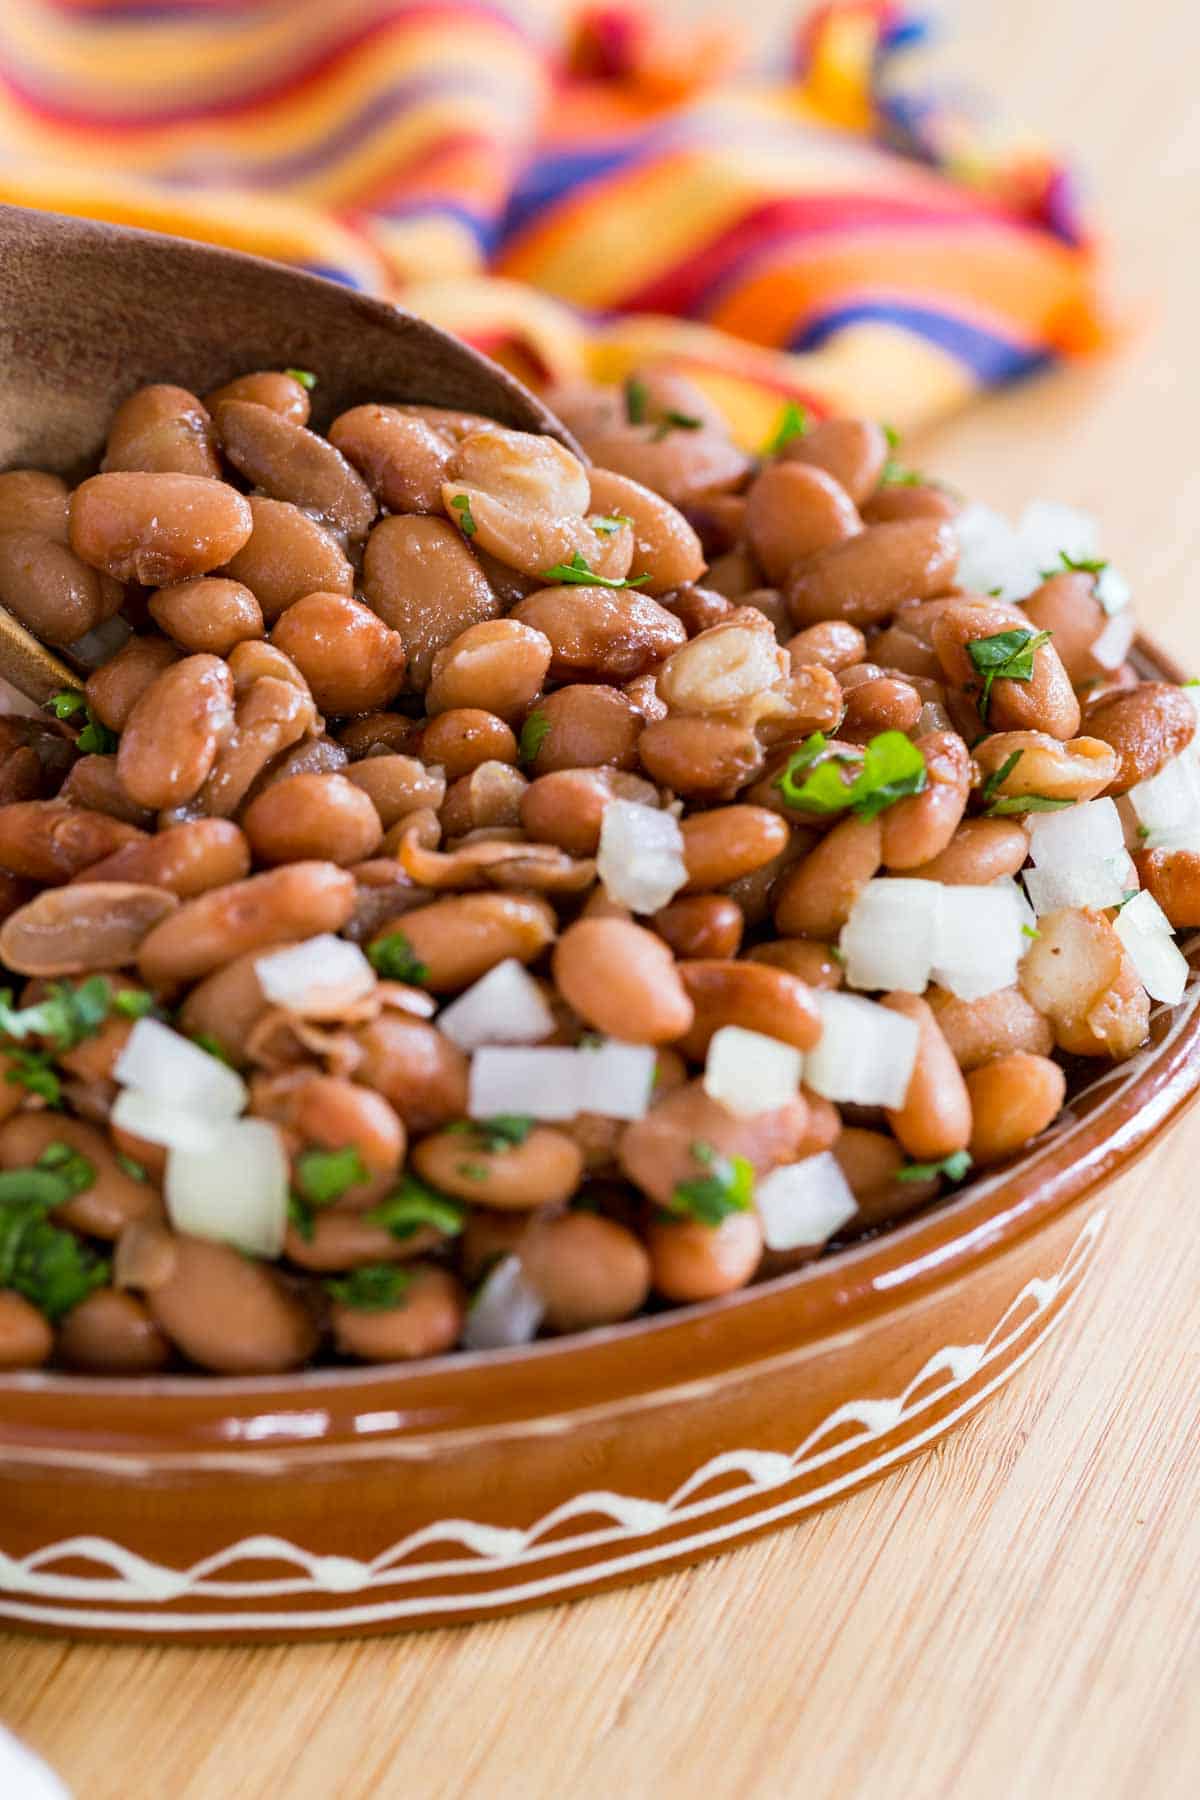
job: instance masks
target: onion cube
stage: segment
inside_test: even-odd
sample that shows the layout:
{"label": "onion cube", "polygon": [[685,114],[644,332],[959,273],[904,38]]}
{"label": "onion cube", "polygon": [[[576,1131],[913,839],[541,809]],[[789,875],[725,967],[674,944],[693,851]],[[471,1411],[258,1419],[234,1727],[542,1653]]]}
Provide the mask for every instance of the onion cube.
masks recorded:
{"label": "onion cube", "polygon": [[469,1081],[468,1114],[473,1119],[486,1119],[502,1114],[524,1115],[543,1120],[567,1120],[586,1110],[585,1075],[580,1052],[566,1048],[532,1048],[483,1046],[472,1057]]}
{"label": "onion cube", "polygon": [[755,1031],[732,1025],[719,1028],[713,1035],[708,1047],[703,1086],[708,1095],[742,1118],[777,1109],[794,1100],[799,1090],[803,1064],[802,1052],[792,1046]]}
{"label": "onion cube", "polygon": [[1016,981],[1018,963],[1029,942],[1022,933],[1022,907],[1014,891],[993,886],[942,886],[936,957],[932,971],[935,981],[959,998],[971,1001],[1011,985]]}
{"label": "onion cube", "polygon": [[1125,851],[1124,833],[1119,813],[1113,799],[1105,798],[1076,804],[1060,810],[1027,815],[1031,859],[1036,867],[1070,868],[1095,864]]}
{"label": "onion cube", "polygon": [[1165,764],[1155,775],[1131,788],[1126,797],[1146,835],[1144,842],[1149,849],[1159,847],[1169,840],[1200,835],[1200,761],[1193,743]]}
{"label": "onion cube", "polygon": [[826,1151],[774,1170],[757,1183],[755,1197],[767,1248],[778,1251],[822,1245],[858,1212],[857,1202],[833,1153]]}
{"label": "onion cube", "polygon": [[241,1077],[220,1060],[175,1031],[151,1018],[140,1019],[135,1025],[113,1068],[116,1081],[186,1112],[213,1118],[231,1118],[243,1111],[249,1093]]}
{"label": "onion cube", "polygon": [[375,989],[377,976],[361,947],[327,932],[257,959],[254,965],[259,984],[268,1002],[309,1017],[333,1017]]}
{"label": "onion cube", "polygon": [[168,1157],[163,1195],[173,1228],[189,1235],[227,1243],[252,1255],[274,1259],[282,1250],[287,1222],[289,1163],[278,1130],[263,1119],[231,1120],[218,1127],[209,1148],[196,1151],[173,1148]]}
{"label": "onion cube", "polygon": [[615,1040],[606,1040],[591,1048],[581,1048],[573,1052],[578,1061],[582,1104],[580,1110],[616,1119],[635,1120],[644,1117],[648,1109],[655,1084],[657,1057],[654,1047],[628,1044]]}
{"label": "onion cube", "polygon": [[614,799],[605,808],[597,857],[597,871],[609,899],[640,914],[652,914],[667,904],[688,880],[683,853],[683,836],[677,819],[671,813],[638,803]]}
{"label": "onion cube", "polygon": [[1027,893],[1038,917],[1063,908],[1103,908],[1121,904],[1131,888],[1138,888],[1138,877],[1126,852],[1119,857],[1108,857],[1091,864],[1026,869],[1023,876]]}
{"label": "onion cube", "polygon": [[869,1106],[900,1107],[906,1096],[916,1058],[919,1033],[917,1023],[878,1004],[854,995],[820,991],[814,997],[822,1018],[822,1035],[817,1045],[804,1058],[804,1083],[826,1099]]}
{"label": "onion cube", "polygon": [[1189,963],[1175,943],[1170,922],[1158,904],[1148,892],[1140,892],[1119,910],[1115,922],[1115,929],[1133,963],[1139,979],[1152,999],[1173,1004],[1182,998],[1190,973]]}
{"label": "onion cube", "polygon": [[118,1094],[110,1113],[110,1124],[148,1142],[174,1149],[202,1151],[212,1144],[226,1121],[215,1115],[184,1110],[172,1101],[131,1088],[125,1088]]}
{"label": "onion cube", "polygon": [[928,983],[938,935],[938,920],[942,890],[938,882],[899,878],[869,880],[862,890],[838,941],[845,958],[846,981],[855,988],[922,994]]}
{"label": "onion cube", "polygon": [[475,1295],[468,1312],[462,1338],[463,1347],[468,1350],[490,1350],[513,1347],[529,1342],[535,1337],[545,1310],[542,1299],[527,1281],[519,1257],[509,1254],[494,1266]]}
{"label": "onion cube", "polygon": [[1131,608],[1113,613],[1089,647],[1089,655],[1104,669],[1114,671],[1124,662],[1136,634],[1136,620]]}
{"label": "onion cube", "polygon": [[553,1034],[556,1021],[539,986],[517,959],[511,957],[497,964],[440,1012],[437,1022],[439,1029],[467,1052],[487,1044],[534,1044]]}

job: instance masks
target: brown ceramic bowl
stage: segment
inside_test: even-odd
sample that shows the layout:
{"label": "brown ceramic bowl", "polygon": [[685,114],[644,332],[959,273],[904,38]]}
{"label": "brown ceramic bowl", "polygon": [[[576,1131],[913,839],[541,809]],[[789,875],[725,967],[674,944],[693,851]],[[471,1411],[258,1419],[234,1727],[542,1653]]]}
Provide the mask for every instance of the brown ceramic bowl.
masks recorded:
{"label": "brown ceramic bowl", "polygon": [[[630,1581],[716,1552],[837,1498],[936,1441],[1022,1367],[1070,1309],[1105,1237],[1104,1184],[1151,1145],[1200,1086],[1200,937],[1182,1004],[1156,1011],[1149,1044],[1126,1065],[1098,1074],[1030,1152],[886,1234],[723,1300],[511,1352],[458,1355],[411,1366],[320,1370],[277,1378],[160,1377],[114,1381],[46,1373],[0,1376],[0,1622],[28,1629],[131,1638],[205,1641],[373,1632],[481,1618]],[[28,420],[48,394],[59,461],[95,436],[113,391],[152,377],[210,383],[243,367],[207,311],[184,294],[187,341],[148,347],[144,328],[77,363],[64,350],[63,330],[83,330],[90,312],[74,288],[75,319],[41,334],[29,228],[0,207],[0,394],[24,395],[0,458],[41,460]],[[142,239],[141,274],[159,292],[201,256],[229,306],[250,297],[260,360],[302,362],[352,384],[362,373],[334,329],[347,312],[312,283],[312,307],[278,339],[299,278],[212,252]],[[377,347],[372,392],[449,402],[446,382],[464,382],[459,404],[485,406],[468,353],[453,351],[437,376],[410,332],[403,352],[415,392],[397,371],[385,308],[351,302]],[[86,253],[98,306],[111,301],[127,272],[105,231],[89,227],[73,251],[32,236],[70,271]],[[500,380],[492,402],[498,415],[540,424],[534,403]],[[1145,672],[1181,679],[1167,659],[1143,646]]]}

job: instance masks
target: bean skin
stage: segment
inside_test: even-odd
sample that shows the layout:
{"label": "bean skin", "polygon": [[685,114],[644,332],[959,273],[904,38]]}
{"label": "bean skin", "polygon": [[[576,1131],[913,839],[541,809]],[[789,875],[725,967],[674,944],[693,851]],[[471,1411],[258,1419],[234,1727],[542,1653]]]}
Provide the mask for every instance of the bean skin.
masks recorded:
{"label": "bean skin", "polygon": [[821,1034],[820,1016],[810,992],[802,981],[780,968],[746,960],[693,959],[682,963],[677,973],[694,1008],[693,1024],[676,1040],[678,1049],[692,1061],[702,1062],[714,1032],[731,1024],[766,1035],[804,1050],[814,1048]]}
{"label": "bean skin", "polygon": [[[545,901],[531,896],[494,893],[469,893],[441,898],[406,915],[397,923],[418,961],[427,967],[422,983],[435,993],[454,993],[470,985],[499,962],[513,956],[523,963],[530,962],[555,939],[556,918]],[[393,929],[389,921],[378,935],[386,938]]]}
{"label": "bean skin", "polygon": [[1096,737],[1082,736],[1062,742],[1041,731],[996,732],[977,745],[974,754],[983,780],[993,782],[989,790],[993,798],[1016,799],[1028,795],[1068,801],[1087,801],[1103,794],[1118,775],[1119,760],[1116,751]]}
{"label": "bean skin", "polygon": [[[1080,708],[1070,680],[1051,641],[1033,651],[1033,673],[1029,680],[1001,678],[992,681],[986,722],[994,730],[1037,730],[1061,741],[1076,736],[1080,728]],[[982,694],[983,678],[971,660],[968,645],[1026,625],[1020,611],[1003,605],[963,601],[947,607],[932,623],[932,642],[948,683],[973,701]]]}
{"label": "bean skin", "polygon": [[190,651],[209,651],[225,656],[240,641],[262,637],[264,633],[263,616],[258,601],[249,589],[229,578],[209,576],[161,589],[150,599],[150,614],[166,635]]}
{"label": "bean skin", "polygon": [[860,505],[873,495],[882,477],[889,453],[887,435],[875,421],[850,418],[830,418],[820,422],[809,431],[792,438],[780,454],[783,461],[809,465],[826,471],[841,485],[856,505]]}
{"label": "bean skin", "polygon": [[1133,786],[1151,778],[1193,741],[1198,717],[1189,700],[1177,687],[1161,682],[1142,682],[1129,693],[1119,693],[1088,711],[1087,726],[1089,736],[1103,740],[1118,754],[1119,770],[1107,791],[1114,796],[1125,793]]}
{"label": "bean skin", "polygon": [[635,766],[642,722],[623,693],[607,685],[576,683],[542,698],[535,707],[539,725],[545,727],[535,754],[527,766],[534,777],[555,771],[607,765],[624,771]]}
{"label": "bean skin", "polygon": [[839,620],[829,620],[806,627],[787,639],[785,646],[794,670],[804,666],[818,665],[836,672],[866,660],[866,638],[858,627]]}
{"label": "bean skin", "polygon": [[127,721],[117,753],[117,772],[127,793],[143,806],[166,809],[186,803],[199,791],[212,770],[220,749],[233,727],[233,684],[227,664],[217,657],[201,653],[168,666],[139,699]]}
{"label": "bean skin", "polygon": [[394,407],[366,404],[342,413],[329,429],[329,440],[359,472],[381,504],[394,514],[428,514],[440,511],[441,491],[454,450],[454,441],[423,419]]}
{"label": "bean skin", "polygon": [[809,939],[784,937],[754,946],[746,954],[747,960],[782,969],[808,986],[832,991],[843,985],[843,971],[830,946]]}
{"label": "bean skin", "polygon": [[19,1113],[0,1127],[0,1167],[12,1169],[30,1166],[53,1144],[63,1143],[86,1159],[94,1172],[93,1183],[53,1210],[53,1221],[107,1240],[115,1240],[129,1223],[162,1217],[162,1202],[155,1187],[134,1179],[121,1168],[102,1131],[84,1121],[55,1112]]}
{"label": "bean skin", "polygon": [[15,1290],[0,1289],[0,1370],[16,1370],[39,1367],[49,1359],[54,1347],[54,1332],[43,1314]]}
{"label": "bean skin", "polygon": [[617,919],[582,918],[564,932],[555,948],[552,964],[555,983],[566,1002],[587,1025],[631,1043],[666,1044],[687,1031],[695,1013],[669,948],[658,936],[640,926]]}
{"label": "bean skin", "polygon": [[394,1011],[355,1029],[353,1035],[362,1057],[354,1079],[377,1091],[389,1102],[413,1136],[435,1130],[466,1113],[468,1093],[468,1060],[461,1049],[429,1023]]}
{"label": "bean skin", "polygon": [[317,1346],[317,1332],[310,1314],[273,1268],[245,1256],[225,1244],[163,1233],[165,1253],[145,1298],[154,1321],[170,1341],[200,1367],[220,1374],[266,1374],[286,1371],[306,1363]]}
{"label": "bean skin", "polygon": [[1028,856],[1028,837],[1015,819],[970,818],[960,822],[947,846],[931,859],[905,871],[909,877],[933,880],[949,885],[988,885],[1005,876],[1016,875]]}
{"label": "bean skin", "polygon": [[111,1375],[151,1374],[161,1369],[170,1359],[170,1344],[141,1300],[132,1294],[112,1288],[101,1288],[89,1295],[66,1315],[60,1324],[57,1348],[59,1357],[68,1367],[94,1374]]}
{"label": "bean skin", "polygon": [[657,493],[638,482],[605,469],[595,468],[589,471],[592,513],[630,519],[633,530],[633,565],[638,576],[650,576],[643,588],[654,597],[698,580],[706,565],[699,537],[685,517]]}
{"label": "bean skin", "polygon": [[365,537],[377,513],[375,500],[363,479],[332,443],[272,409],[241,400],[228,401],[220,408],[219,431],[225,454],[250,483],[270,496],[303,507],[352,540]]}
{"label": "bean skin", "polygon": [[38,638],[55,646],[67,646],[114,615],[122,607],[123,589],[106,574],[90,566],[71,548],[35,532],[17,530],[0,533],[0,586],[7,609]]}
{"label": "bean skin", "polygon": [[715,1298],[745,1286],[752,1279],[762,1258],[763,1247],[761,1227],[755,1213],[732,1213],[714,1227],[690,1220],[651,1219],[645,1234],[650,1259],[652,1286],[663,1298],[682,1304]]}
{"label": "bean skin", "polygon": [[447,1129],[422,1139],[413,1146],[410,1160],[417,1173],[439,1191],[463,1200],[501,1210],[535,1210],[541,1207],[564,1203],[577,1189],[583,1173],[583,1155],[569,1134],[547,1126],[535,1125],[522,1142],[491,1151],[483,1135]]}
{"label": "bean skin", "polygon": [[1047,1057],[1053,1049],[1054,1035],[1049,1020],[1040,1013],[1017,986],[996,991],[977,1000],[965,1001],[935,986],[928,989],[926,999],[960,1068],[967,1072],[999,1056],[1019,1051]]}
{"label": "bean skin", "polygon": [[797,628],[833,619],[864,627],[882,622],[908,600],[925,600],[941,593],[952,583],[957,564],[957,537],[948,522],[931,519],[915,519],[873,526],[796,566],[788,580],[787,601]]}
{"label": "bean skin", "polygon": [[204,396],[204,403],[214,418],[222,405],[231,400],[241,400],[264,406],[301,425],[308,423],[310,411],[309,394],[304,384],[285,371],[265,370],[239,376]]}
{"label": "bean skin", "polygon": [[372,856],[383,838],[381,818],[367,793],[339,773],[298,774],[271,784],[244,810],[242,827],[257,860],[270,864],[284,864],[319,856],[343,866]]}
{"label": "bean skin", "polygon": [[436,1356],[452,1349],[461,1336],[467,1313],[467,1296],[458,1280],[448,1271],[433,1265],[422,1265],[413,1271],[413,1281],[398,1305],[378,1310],[362,1310],[335,1303],[329,1319],[338,1350],[368,1361],[391,1362]]}
{"label": "bean skin", "polygon": [[741,909],[733,899],[723,895],[711,894],[674,900],[654,915],[653,925],[679,959],[727,959],[736,957],[741,943],[745,922]]}
{"label": "bean skin", "polygon": [[211,889],[239,881],[250,873],[250,849],[244,833],[230,821],[216,819],[200,819],[169,828],[150,838],[138,838],[122,845],[100,861],[89,865],[75,880],[139,883],[166,890],[188,900]]}
{"label": "bean skin", "polygon": [[727,885],[765,866],[787,846],[789,832],[786,822],[769,809],[748,805],[736,805],[694,814],[681,821],[684,860],[688,875],[684,894],[700,893]]}
{"label": "bean skin", "polygon": [[646,774],[679,794],[710,798],[729,798],[759,773],[763,764],[763,750],[752,728],[718,716],[685,716],[676,714],[645,726],[639,737],[636,750]]}
{"label": "bean skin", "polygon": [[15,531],[31,531],[62,544],[68,541],[69,490],[60,477],[33,469],[17,469],[0,474],[0,533]]}
{"label": "bean skin", "polygon": [[598,848],[605,810],[612,797],[625,798],[656,807],[658,798],[654,789],[634,776],[607,768],[561,769],[535,779],[520,798],[520,823],[532,841],[553,844],[576,857],[594,856]]}
{"label": "bean skin", "polygon": [[784,876],[777,892],[774,914],[776,929],[783,936],[813,937],[832,943],[847,921],[863,887],[877,875],[882,864],[882,831],[880,821],[851,817],[836,825],[806,858]]}
{"label": "bean skin", "polygon": [[972,1131],[971,1106],[967,1086],[934,1014],[924,1000],[912,994],[894,993],[885,996],[881,1004],[917,1024],[919,1034],[916,1059],[903,1107],[888,1110],[888,1120],[894,1134],[915,1162],[937,1162],[967,1147]]}
{"label": "bean skin", "polygon": [[168,472],[219,479],[221,473],[212,418],[196,396],[183,388],[157,383],[137,390],[120,405],[111,422],[102,469]]}
{"label": "bean skin", "polygon": [[969,1152],[977,1164],[987,1166],[1009,1157],[1050,1126],[1062,1108],[1066,1097],[1066,1078],[1060,1066],[1043,1056],[1016,1053],[997,1059],[971,1072],[966,1078],[974,1119]]}
{"label": "bean skin", "polygon": [[324,711],[342,715],[376,710],[386,705],[402,687],[406,667],[403,639],[364,605],[342,594],[311,593],[290,605],[274,625],[271,642],[294,662],[311,689],[316,704]]}
{"label": "bean skin", "polygon": [[629,590],[617,592],[601,588],[561,586],[542,589],[515,607],[510,617],[544,635],[551,648],[550,677],[559,682],[582,679],[623,681],[645,673],[687,640],[684,624],[654,599]]}
{"label": "bean skin", "polygon": [[460,533],[444,518],[401,515],[383,518],[371,532],[364,555],[363,592],[372,609],[403,638],[407,657],[408,686],[421,693],[429,684],[435,656],[470,626],[499,616],[504,606]]}
{"label": "bean skin", "polygon": [[48,885],[65,883],[126,845],[146,842],[143,831],[103,813],[65,806],[59,802],[33,800],[0,807],[0,866],[13,874]]}
{"label": "bean skin", "polygon": [[142,942],[137,957],[142,978],[156,991],[196,981],[245,951],[269,948],[294,939],[339,930],[351,916],[355,900],[354,878],[329,861],[298,862],[206,893],[181,905],[173,915],[154,928]]}
{"label": "bean skin", "polygon": [[70,543],[77,557],[117,580],[160,586],[209,572],[230,560],[251,536],[252,514],[248,501],[227,484],[196,475],[123,471],[95,475],[74,491],[70,512]]}
{"label": "bean skin", "polygon": [[627,1126],[619,1143],[618,1158],[623,1173],[656,1207],[670,1207],[679,1184],[695,1178],[703,1171],[692,1149],[697,1142],[709,1145],[718,1156],[743,1156],[760,1176],[782,1163],[794,1160],[806,1138],[809,1117],[807,1104],[800,1093],[786,1105],[745,1118],[737,1116],[706,1094],[698,1081],[667,1090],[644,1117]]}
{"label": "bean skin", "polygon": [[37,976],[58,976],[123,968],[133,962],[143,940],[179,905],[175,896],[162,889],[144,884],[88,881],[43,891],[11,913],[0,928],[0,958],[12,971]]}
{"label": "bean skin", "polygon": [[272,623],[295,601],[315,592],[353,595],[355,571],[333,532],[293,504],[256,494],[247,497],[253,526],[247,541],[218,572],[243,584],[255,595],[265,620]]}
{"label": "bean skin", "polygon": [[496,761],[515,764],[518,756],[517,738],[510,725],[493,713],[477,708],[452,708],[429,720],[420,735],[420,755],[427,764],[442,765],[448,783],[470,773],[483,762]]}
{"label": "bean skin", "polygon": [[522,718],[539,692],[551,662],[552,652],[548,639],[530,624],[522,623],[514,614],[508,618],[489,620],[470,626],[434,654],[425,700],[430,715],[449,710],[473,709],[487,711],[510,723]]}
{"label": "bean skin", "polygon": [[1200,925],[1200,853],[1183,850],[1144,850],[1135,853],[1133,858],[1142,887],[1147,889],[1176,929]]}
{"label": "bean skin", "polygon": [[553,1332],[587,1330],[631,1317],[644,1306],[650,1287],[650,1259],[645,1248],[633,1232],[615,1220],[579,1209],[534,1225],[521,1239],[519,1254],[525,1276],[544,1302],[544,1325]]}
{"label": "bean skin", "polygon": [[845,541],[863,529],[858,512],[848,493],[827,470],[797,462],[779,461],[766,464],[748,491],[745,523],[747,538],[756,559],[771,584],[783,584],[795,564]]}
{"label": "bean skin", "polygon": [[942,853],[951,842],[963,818],[970,790],[971,758],[964,742],[954,732],[940,731],[920,735],[913,741],[925,758],[927,784],[922,792],[906,797],[885,810],[881,816],[881,851],[885,867],[906,871],[919,867]]}
{"label": "bean skin", "polygon": [[178,647],[165,638],[153,636],[134,637],[129,639],[119,651],[89,677],[85,688],[88,704],[102,724],[117,733],[123,730],[139,699],[166,668],[181,657]]}

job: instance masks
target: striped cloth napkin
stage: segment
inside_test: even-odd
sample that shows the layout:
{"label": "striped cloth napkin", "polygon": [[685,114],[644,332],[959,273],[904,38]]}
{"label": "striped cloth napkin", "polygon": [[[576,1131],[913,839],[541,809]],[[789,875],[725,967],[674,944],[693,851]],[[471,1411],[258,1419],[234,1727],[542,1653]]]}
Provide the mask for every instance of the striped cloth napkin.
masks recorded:
{"label": "striped cloth napkin", "polygon": [[938,98],[912,69],[922,34],[889,0],[835,0],[812,11],[770,73],[743,67],[734,25],[690,29],[663,21],[663,7],[567,7],[550,0],[4,0],[0,10],[0,199],[164,230],[281,259],[390,296],[469,338],[536,384],[623,379],[633,367],[665,362],[699,380],[748,447],[762,443],[785,402],[875,414],[906,430],[952,411],[977,392],[1096,346],[1105,336],[1093,245],[1080,221],[1068,173],[1035,141],[991,137],[966,110]]}

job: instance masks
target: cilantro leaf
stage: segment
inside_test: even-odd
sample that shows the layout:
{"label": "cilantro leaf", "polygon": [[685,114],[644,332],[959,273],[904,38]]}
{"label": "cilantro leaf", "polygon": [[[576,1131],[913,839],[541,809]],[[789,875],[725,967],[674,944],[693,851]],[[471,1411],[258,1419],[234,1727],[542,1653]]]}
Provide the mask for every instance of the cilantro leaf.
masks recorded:
{"label": "cilantro leaf", "polygon": [[219,1061],[229,1067],[233,1066],[232,1061],[225,1048],[217,1037],[211,1033],[202,1031],[191,1036],[191,1040],[194,1044]]}
{"label": "cilantro leaf", "polygon": [[414,1278],[413,1272],[392,1264],[380,1263],[356,1268],[343,1277],[326,1280],[323,1287],[336,1304],[356,1310],[372,1312],[390,1310],[403,1302]]}
{"label": "cilantro leaf", "polygon": [[367,947],[368,959],[378,974],[387,979],[418,986],[428,978],[428,967],[417,958],[406,935],[398,930],[377,939]]}
{"label": "cilantro leaf", "polygon": [[1059,550],[1060,567],[1040,571],[1042,580],[1048,580],[1062,572],[1082,572],[1098,577],[1109,567],[1108,559],[1073,558],[1068,551]]}
{"label": "cilantro leaf", "polygon": [[284,373],[308,391],[312,391],[317,384],[317,376],[312,372],[303,368],[289,367],[284,370]]}
{"label": "cilantro leaf", "polygon": [[[902,732],[890,730],[874,736],[860,753],[842,752],[820,761],[829,743],[821,733],[814,733],[791,758],[775,782],[788,806],[826,816],[850,809],[860,818],[871,820],[900,799],[922,792],[928,780],[923,752]],[[795,777],[805,774],[801,783]]]}
{"label": "cilantro leaf", "polygon": [[1041,936],[1040,930],[1026,923],[1022,923],[1021,928],[1022,935],[1032,940],[1038,940]]}
{"label": "cilantro leaf", "polygon": [[647,416],[648,400],[648,392],[645,382],[637,376],[630,376],[624,384],[624,395],[627,418],[630,423],[637,424],[645,422]]}
{"label": "cilantro leaf", "polygon": [[79,689],[65,689],[56,692],[45,704],[58,720],[67,720],[87,707],[86,695]]}
{"label": "cilantro leaf", "polygon": [[1055,798],[1033,794],[1002,796],[995,799],[985,812],[984,817],[1000,817],[1035,812],[1049,812],[1063,809],[1076,804],[1072,799]]}
{"label": "cilantro leaf", "polygon": [[92,716],[89,708],[88,722],[80,733],[76,741],[78,749],[84,754],[111,755],[115,753],[119,742],[118,735]]}
{"label": "cilantro leaf", "polygon": [[34,1199],[0,1205],[0,1289],[9,1288],[22,1295],[54,1322],[109,1280],[110,1264],[99,1258],[70,1231],[52,1224],[45,1216],[43,1205]]}
{"label": "cilantro leaf", "polygon": [[521,730],[518,748],[518,761],[526,767],[534,761],[551,728],[551,720],[542,710],[535,710],[528,715]]}
{"label": "cilantro leaf", "polygon": [[549,584],[602,586],[609,589],[638,588],[651,578],[648,572],[636,578],[610,578],[595,573],[580,552],[576,552],[569,564],[559,563],[543,573],[542,579]]}
{"label": "cilantro leaf", "polygon": [[315,1209],[293,1189],[289,1193],[287,1205],[287,1215],[289,1223],[305,1243],[311,1243],[314,1237],[315,1225]]}
{"label": "cilantro leaf", "polygon": [[1001,765],[988,776],[981,787],[981,800],[990,801],[998,789],[1017,766],[1025,753],[1021,748],[1010,754]]}
{"label": "cilantro leaf", "polygon": [[121,1170],[133,1180],[142,1183],[147,1182],[149,1178],[147,1170],[141,1163],[125,1152],[117,1151],[114,1156]]}
{"label": "cilantro leaf", "polygon": [[452,510],[459,514],[458,522],[464,535],[469,539],[476,535],[478,527],[471,510],[470,498],[468,494],[464,493],[454,496],[450,503]]}
{"label": "cilantro leaf", "polygon": [[633,520],[626,515],[614,514],[603,516],[590,516],[587,521],[593,531],[598,535],[606,537],[614,535],[625,525],[633,526]]}
{"label": "cilantro leaf", "polygon": [[65,981],[50,984],[43,1000],[21,1009],[13,1009],[11,990],[0,990],[0,1033],[19,1041],[31,1036],[43,1037],[57,1053],[65,1052],[98,1032],[108,1015],[112,1000],[112,985],[105,976],[92,976],[77,986]]}
{"label": "cilantro leaf", "polygon": [[424,1226],[431,1226],[448,1237],[460,1235],[464,1228],[466,1214],[463,1206],[441,1194],[411,1174],[405,1174],[398,1189],[377,1206],[363,1215],[366,1222],[382,1226],[398,1239],[406,1239]]}
{"label": "cilantro leaf", "polygon": [[153,995],[147,992],[135,989],[121,989],[113,995],[113,1008],[123,1016],[136,1020],[147,1016],[154,1010],[155,1004]]}
{"label": "cilantro leaf", "polygon": [[764,446],[761,453],[764,458],[777,455],[796,438],[806,435],[810,427],[807,410],[795,401],[788,401],[772,434]]}
{"label": "cilantro leaf", "polygon": [[481,1120],[463,1119],[445,1128],[449,1131],[473,1137],[480,1147],[491,1153],[497,1153],[524,1144],[536,1124],[536,1120],[530,1115],[500,1114]]}
{"label": "cilantro leaf", "polygon": [[708,1173],[677,1184],[667,1209],[671,1213],[688,1217],[713,1228],[731,1213],[749,1211],[753,1204],[754,1172],[751,1164],[741,1156],[725,1157],[719,1154],[711,1144],[699,1139],[690,1145],[690,1156]]}
{"label": "cilantro leaf", "polygon": [[897,1179],[903,1182],[921,1181],[943,1176],[950,1181],[957,1182],[963,1180],[973,1164],[973,1159],[965,1149],[954,1153],[938,1161],[922,1163],[918,1162],[910,1163],[897,1172]]}
{"label": "cilantro leaf", "polygon": [[58,1107],[61,1103],[61,1081],[55,1069],[50,1052],[19,1049],[5,1049],[4,1054],[10,1064],[5,1074],[6,1083],[21,1086],[45,1100],[50,1107]]}
{"label": "cilantro leaf", "polygon": [[985,638],[968,641],[965,647],[973,667],[984,677],[979,703],[980,718],[986,723],[993,684],[996,679],[1030,681],[1034,673],[1034,657],[1037,650],[1050,640],[1052,633],[1048,631],[1036,632],[1023,628],[1014,628]]}
{"label": "cilantro leaf", "polygon": [[684,413],[675,409],[668,408],[663,411],[652,441],[660,441],[676,429],[693,431],[703,429],[704,422],[702,418]]}
{"label": "cilantro leaf", "polygon": [[327,1205],[339,1198],[350,1186],[367,1180],[370,1176],[355,1145],[338,1149],[310,1149],[302,1152],[295,1158],[294,1173],[300,1196],[310,1205],[319,1207]]}

